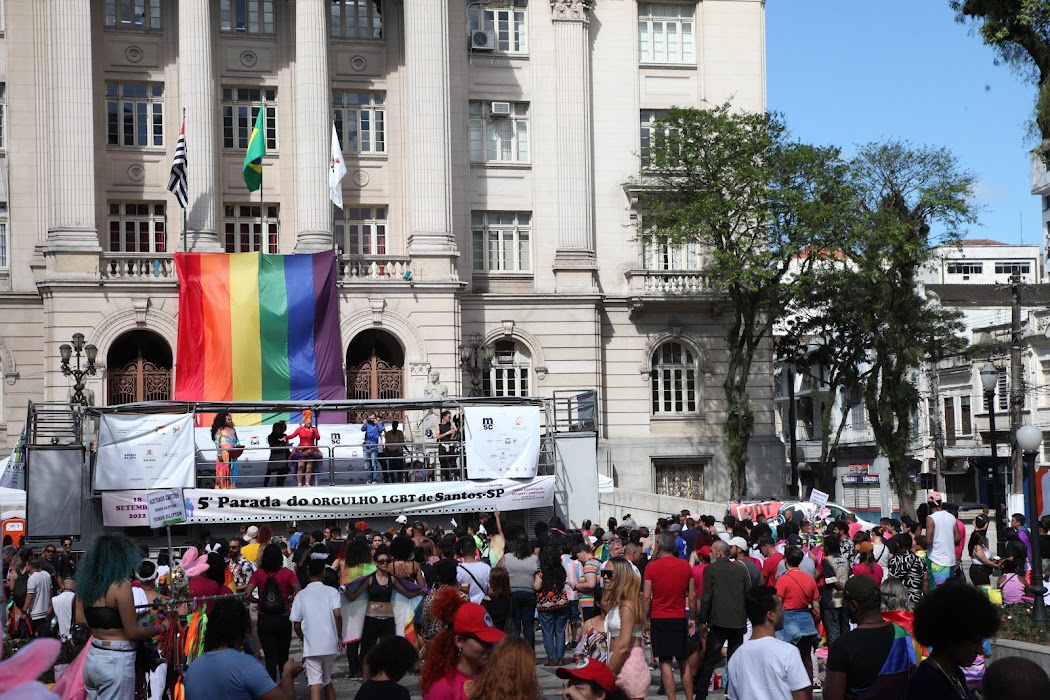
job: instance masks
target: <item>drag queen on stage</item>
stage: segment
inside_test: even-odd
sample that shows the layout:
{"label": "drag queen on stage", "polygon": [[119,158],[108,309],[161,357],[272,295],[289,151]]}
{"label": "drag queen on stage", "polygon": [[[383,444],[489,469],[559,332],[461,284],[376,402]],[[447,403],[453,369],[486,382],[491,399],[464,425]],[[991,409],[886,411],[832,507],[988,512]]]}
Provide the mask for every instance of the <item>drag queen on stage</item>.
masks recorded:
{"label": "drag queen on stage", "polygon": [[301,426],[284,438],[288,440],[299,438],[298,446],[291,450],[291,459],[297,462],[297,487],[316,485],[316,479],[311,485],[311,475],[313,464],[320,463],[322,456],[317,446],[320,439],[320,433],[312,424],[312,411],[304,410]]}
{"label": "drag queen on stage", "polygon": [[237,437],[232,414],[227,411],[223,411],[216,414],[211,430],[211,436],[217,452],[216,464],[215,489],[236,488],[238,473],[238,467],[237,460],[243,452],[243,448]]}

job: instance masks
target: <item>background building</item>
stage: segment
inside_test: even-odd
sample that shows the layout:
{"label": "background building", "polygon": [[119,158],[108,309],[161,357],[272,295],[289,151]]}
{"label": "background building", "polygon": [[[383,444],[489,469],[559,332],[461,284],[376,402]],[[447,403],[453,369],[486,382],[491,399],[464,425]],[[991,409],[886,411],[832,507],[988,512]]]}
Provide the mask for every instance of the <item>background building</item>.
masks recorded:
{"label": "background building", "polygon": [[[170,398],[176,341],[177,287],[171,256],[177,250],[286,253],[336,248],[340,251],[341,322],[349,398],[421,397],[433,369],[451,394],[549,395],[565,388],[598,390],[599,469],[617,479],[616,509],[641,514],[680,507],[673,497],[719,501],[729,493],[722,436],[723,329],[719,295],[703,273],[703,253],[694,246],[641,248],[634,238],[635,202],[624,184],[638,172],[654,118],[665,108],[731,101],[740,109],[765,109],[764,3],[759,0],[660,2],[565,0],[179,0],[6,0],[0,44],[0,159],[4,200],[0,222],[0,439],[11,445],[22,428],[27,400],[65,400],[72,382],[60,373],[59,346],[80,331],[97,347],[101,372],[88,383],[97,404]],[[784,480],[782,448],[773,433],[772,376],[767,355],[754,371],[756,426],[749,483],[756,494],[780,493]],[[259,101],[266,102],[266,148],[262,199],[247,192],[240,172],[243,157]],[[182,208],[164,188],[184,113],[188,151],[189,201],[185,234]],[[341,212],[329,202],[327,175],[332,122],[337,128],[347,168]]]}

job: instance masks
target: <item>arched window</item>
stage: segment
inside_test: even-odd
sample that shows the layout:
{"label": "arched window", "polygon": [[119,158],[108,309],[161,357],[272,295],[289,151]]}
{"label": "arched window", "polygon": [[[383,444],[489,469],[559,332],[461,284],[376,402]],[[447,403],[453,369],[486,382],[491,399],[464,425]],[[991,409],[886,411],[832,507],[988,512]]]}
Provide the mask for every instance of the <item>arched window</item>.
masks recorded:
{"label": "arched window", "polygon": [[670,341],[659,346],[652,355],[650,378],[652,397],[652,414],[675,414],[696,413],[698,409],[698,364],[696,356],[690,348],[682,342]]}
{"label": "arched window", "polygon": [[490,368],[485,375],[483,386],[483,395],[491,397],[521,397],[530,395],[531,355],[523,345],[512,340],[498,340],[493,345],[494,353]]}

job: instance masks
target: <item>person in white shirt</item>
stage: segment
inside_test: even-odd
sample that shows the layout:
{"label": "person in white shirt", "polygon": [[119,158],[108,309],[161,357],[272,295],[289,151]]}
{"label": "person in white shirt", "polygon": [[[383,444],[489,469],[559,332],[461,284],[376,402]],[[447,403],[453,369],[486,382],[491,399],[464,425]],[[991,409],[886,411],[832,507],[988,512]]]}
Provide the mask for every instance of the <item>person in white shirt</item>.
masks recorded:
{"label": "person in white shirt", "polygon": [[75,583],[73,578],[67,578],[62,580],[62,591],[51,599],[52,612],[57,622],[59,639],[64,641],[69,639],[75,596]]}
{"label": "person in white shirt", "polygon": [[944,584],[950,577],[958,564],[955,553],[955,546],[961,538],[956,523],[956,518],[950,513],[942,509],[941,493],[935,491],[928,496],[929,514],[926,519],[926,536],[928,544],[927,555],[929,563],[929,589],[933,590],[936,586]]}
{"label": "person in white shirt", "polygon": [[750,589],[745,600],[745,610],[752,629],[751,638],[737,649],[727,664],[727,699],[732,700],[804,700],[809,697],[812,683],[804,667],[797,646],[776,639],[776,632],[784,627],[784,604],[773,587],[757,586]]}
{"label": "person in white shirt", "polygon": [[476,543],[472,537],[468,535],[457,541],[456,545],[457,553],[460,558],[457,569],[457,580],[461,588],[469,597],[471,602],[481,604],[485,598],[489,583],[490,571],[490,566],[483,561],[479,561]]}
{"label": "person in white shirt", "polygon": [[335,661],[339,655],[342,636],[342,623],[340,595],[337,589],[322,584],[326,565],[327,553],[312,553],[307,566],[311,582],[296,595],[293,601],[289,618],[294,624],[295,633],[303,645],[304,666],[306,671],[311,700],[321,700],[322,695],[328,700],[335,700],[335,691],[331,676]]}
{"label": "person in white shirt", "polygon": [[28,564],[30,575],[27,583],[28,589],[24,607],[30,618],[34,633],[39,625],[47,623],[49,610],[51,609],[52,589],[51,577],[48,573],[42,570],[42,562],[41,557],[34,555],[29,559]]}

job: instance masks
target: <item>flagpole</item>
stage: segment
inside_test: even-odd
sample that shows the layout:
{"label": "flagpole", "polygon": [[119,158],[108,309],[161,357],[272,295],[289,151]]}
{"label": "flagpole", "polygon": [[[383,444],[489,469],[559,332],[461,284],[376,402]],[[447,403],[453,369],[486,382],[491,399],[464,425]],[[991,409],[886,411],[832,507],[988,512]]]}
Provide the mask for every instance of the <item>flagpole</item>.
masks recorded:
{"label": "flagpole", "polygon": [[[182,237],[183,241],[183,251],[188,252],[187,230],[188,226],[187,224],[188,218],[188,207],[183,207],[183,233]],[[184,129],[186,114],[185,106],[182,110],[182,129]]]}
{"label": "flagpole", "polygon": [[[263,184],[263,157],[260,157],[259,169],[260,183],[259,189],[260,195],[260,241],[268,241],[265,219],[265,208],[263,192],[264,187]],[[263,124],[263,129],[259,137],[263,139],[264,150],[266,142],[266,131],[267,121],[265,111],[265,101],[261,100],[260,107]],[[268,251],[268,243],[261,243],[261,248],[260,252],[264,252]]]}

